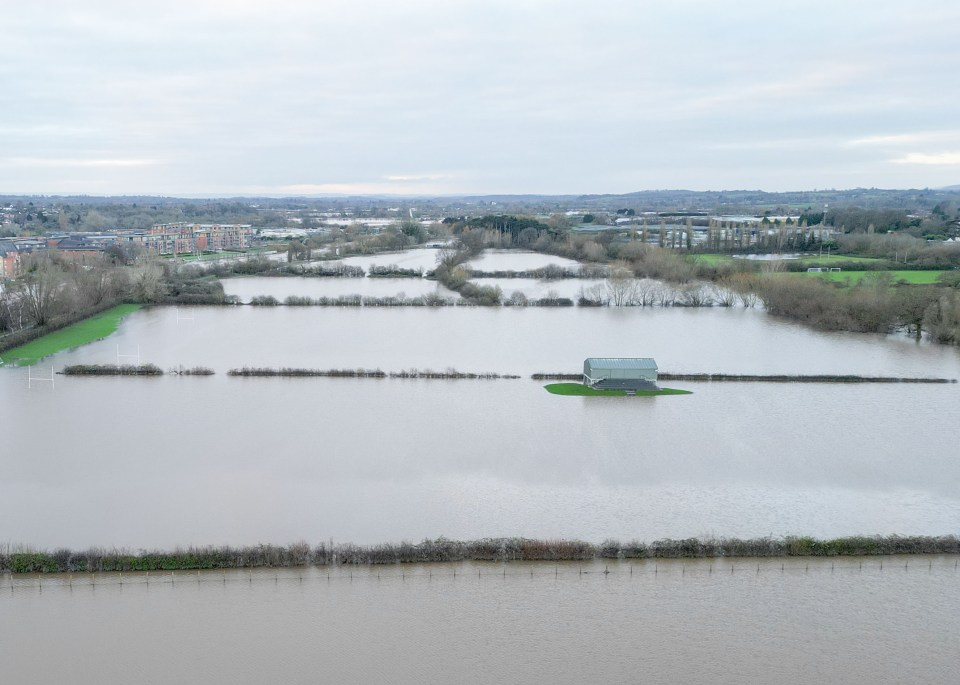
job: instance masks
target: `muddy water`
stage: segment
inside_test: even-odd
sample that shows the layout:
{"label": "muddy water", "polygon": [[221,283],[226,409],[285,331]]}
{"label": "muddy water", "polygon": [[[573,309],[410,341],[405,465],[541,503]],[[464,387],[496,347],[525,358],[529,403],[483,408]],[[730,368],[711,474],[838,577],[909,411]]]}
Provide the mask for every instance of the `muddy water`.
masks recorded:
{"label": "muddy water", "polygon": [[[335,540],[371,543],[447,535],[460,538],[508,535],[652,540],[659,537],[956,533],[960,514],[960,463],[955,457],[955,426],[960,425],[960,385],[683,384],[693,395],[655,398],[585,398],[552,396],[528,375],[538,371],[576,371],[585,355],[654,355],[665,370],[761,373],[847,373],[960,377],[958,351],[892,337],[815,334],[744,309],[558,310],[463,309],[354,310],[244,307],[183,310],[160,308],[135,313],[112,338],[54,357],[32,372],[39,375],[73,362],[114,363],[118,349],[166,368],[203,364],[218,371],[213,377],[140,379],[58,377],[55,389],[44,383],[28,390],[26,369],[0,370],[4,448],[0,453],[0,540],[48,547],[97,545],[131,547]],[[229,378],[224,372],[243,365],[327,368],[446,369],[518,373],[520,380],[470,381]]]}
{"label": "muddy water", "polygon": [[9,576],[0,578],[0,663],[9,682],[425,683],[616,682],[754,683],[948,683],[956,681],[959,587],[954,558],[911,558],[880,559],[821,561],[650,562],[571,565],[523,564],[470,564],[347,569],[322,570],[160,574],[88,577],[18,577],[10,590]]}

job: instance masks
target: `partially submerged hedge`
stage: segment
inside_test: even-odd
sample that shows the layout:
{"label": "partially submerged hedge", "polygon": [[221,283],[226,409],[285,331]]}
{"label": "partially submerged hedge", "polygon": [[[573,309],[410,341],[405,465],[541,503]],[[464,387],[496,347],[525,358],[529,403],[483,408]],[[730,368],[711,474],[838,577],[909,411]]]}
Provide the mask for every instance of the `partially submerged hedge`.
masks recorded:
{"label": "partially submerged hedge", "polygon": [[133,553],[125,550],[92,549],[84,551],[61,549],[50,552],[26,549],[0,552],[0,571],[23,573],[90,572],[296,567],[311,565],[356,565],[477,561],[578,561],[598,559],[693,559],[697,558],[870,556],[908,554],[960,554],[960,540],[955,536],[854,536],[822,540],[814,537],[689,539],[622,543],[612,540],[597,544],[574,540],[538,540],[522,538],[488,538],[471,541],[460,541],[441,538],[416,544],[407,542],[374,545],[324,544],[313,547],[302,541],[288,546],[262,545],[246,547],[205,547]]}

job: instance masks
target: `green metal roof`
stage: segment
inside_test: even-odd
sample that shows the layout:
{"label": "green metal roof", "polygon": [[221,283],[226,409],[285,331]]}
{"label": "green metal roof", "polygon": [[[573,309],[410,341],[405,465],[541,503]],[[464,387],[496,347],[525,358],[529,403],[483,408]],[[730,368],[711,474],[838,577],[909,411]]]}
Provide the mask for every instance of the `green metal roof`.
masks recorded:
{"label": "green metal roof", "polygon": [[637,370],[657,370],[657,366],[656,361],[652,358],[587,358],[585,361],[585,369],[588,364],[590,369],[614,369]]}

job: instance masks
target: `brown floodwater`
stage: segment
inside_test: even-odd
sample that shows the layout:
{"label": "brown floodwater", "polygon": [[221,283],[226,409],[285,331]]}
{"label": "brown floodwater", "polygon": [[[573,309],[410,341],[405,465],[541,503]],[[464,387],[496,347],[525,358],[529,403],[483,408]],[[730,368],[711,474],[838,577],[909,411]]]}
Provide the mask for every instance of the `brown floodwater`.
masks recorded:
{"label": "brown floodwater", "polygon": [[[577,371],[586,355],[653,355],[664,370],[757,373],[836,373],[960,377],[959,351],[894,337],[822,334],[778,322],[759,311],[736,309],[391,309],[209,307],[184,310],[157,308],[134,313],[111,338],[52,357],[28,373],[41,376],[70,363],[115,363],[118,350],[166,368],[203,364],[218,372],[212,377],[112,378],[57,377],[56,384],[28,384],[27,369],[1,369],[0,542],[41,546],[154,548],[190,545],[336,540],[370,544],[437,537],[511,536],[654,540],[660,537],[957,533],[960,519],[960,463],[956,458],[956,426],[960,424],[960,385],[834,385],[828,384],[682,383],[693,395],[649,398],[594,398],[553,396],[528,375],[540,371]],[[447,369],[520,373],[519,380],[470,381],[230,378],[224,372],[244,365],[324,368]]]}
{"label": "brown floodwater", "polygon": [[5,682],[362,683],[680,682],[685,683],[953,683],[957,677],[960,581],[954,557],[819,560],[761,560],[563,564],[469,564],[368,568],[310,569],[278,571],[129,574],[21,577],[0,576],[0,661]]}

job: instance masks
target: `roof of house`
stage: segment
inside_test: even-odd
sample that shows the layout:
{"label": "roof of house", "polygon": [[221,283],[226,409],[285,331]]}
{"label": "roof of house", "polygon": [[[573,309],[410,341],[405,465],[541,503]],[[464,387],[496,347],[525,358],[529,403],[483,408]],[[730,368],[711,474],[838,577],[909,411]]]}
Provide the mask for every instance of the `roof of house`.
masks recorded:
{"label": "roof of house", "polygon": [[600,368],[611,369],[648,370],[657,370],[657,366],[656,361],[652,358],[587,358],[584,364],[589,364],[591,368],[596,369]]}

